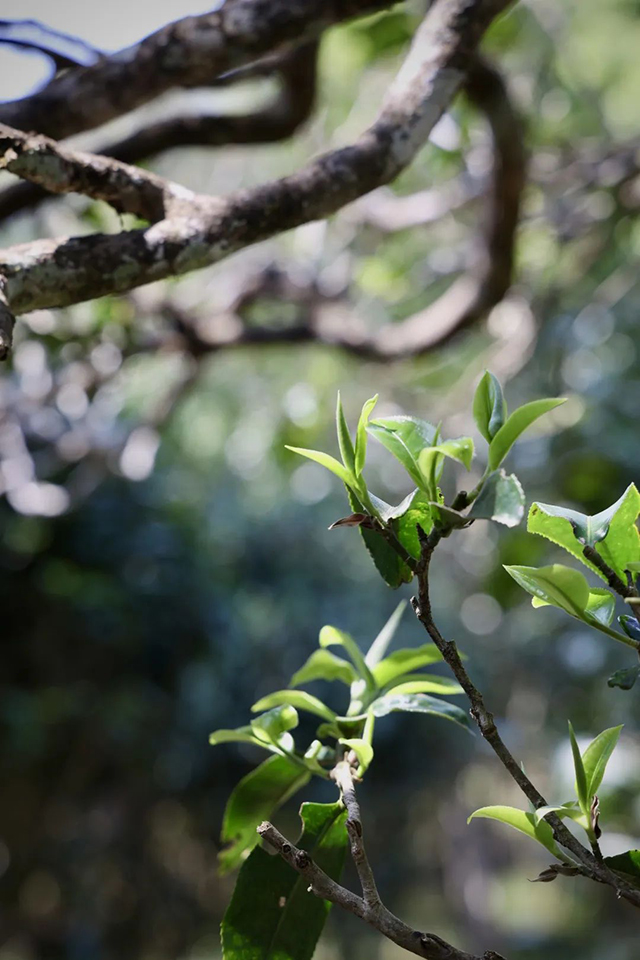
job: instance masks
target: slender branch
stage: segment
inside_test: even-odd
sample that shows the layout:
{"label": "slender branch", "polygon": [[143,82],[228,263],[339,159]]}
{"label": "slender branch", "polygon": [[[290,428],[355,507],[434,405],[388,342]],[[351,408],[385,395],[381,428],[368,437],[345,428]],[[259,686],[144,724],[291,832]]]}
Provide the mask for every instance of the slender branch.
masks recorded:
{"label": "slender branch", "polygon": [[[433,553],[442,536],[434,529],[428,536],[418,527],[421,546],[421,555],[416,574],[418,583],[418,598],[413,600],[413,607],[417,617],[442,655],[465,692],[471,705],[471,713],[483,737],[490,745],[507,771],[536,809],[549,804],[526,775],[503,741],[497,728],[493,715],[487,708],[482,695],[472,682],[458,653],[455,642],[445,640],[435,624],[432,613],[429,589],[429,569]],[[617,895],[640,909],[640,892],[617,876],[576,839],[555,813],[548,813],[546,819],[552,827],[555,839],[574,856],[580,865],[580,872],[591,879],[607,884],[615,890]]]}
{"label": "slender branch", "polygon": [[360,897],[330,878],[317,866],[308,853],[294,846],[269,822],[262,823],[257,829],[258,834],[273,847],[288,864],[308,881],[310,891],[315,895],[338,905],[345,910],[359,917],[386,937],[410,953],[429,960],[505,960],[499,955],[490,951],[480,957],[472,955],[458,949],[434,934],[418,931],[406,924],[387,909],[380,899],[365,850],[361,818],[352,775],[348,759],[337,763],[332,774],[339,786],[348,815],[346,823],[351,851],[361,883],[364,896]]}
{"label": "slender branch", "polygon": [[638,596],[637,591],[633,585],[626,584],[604,560],[595,547],[589,545],[585,545],[582,552],[585,558],[603,574],[607,581],[610,588],[621,597],[625,599]]}

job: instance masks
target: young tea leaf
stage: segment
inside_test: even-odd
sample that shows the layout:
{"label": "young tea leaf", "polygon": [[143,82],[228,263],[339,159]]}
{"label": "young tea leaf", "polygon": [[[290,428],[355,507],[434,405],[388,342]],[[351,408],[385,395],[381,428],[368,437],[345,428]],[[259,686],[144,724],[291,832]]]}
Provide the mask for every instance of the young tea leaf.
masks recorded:
{"label": "young tea leaf", "polygon": [[321,649],[313,652],[302,667],[293,675],[290,681],[290,686],[295,687],[317,680],[339,681],[349,686],[357,679],[357,674],[351,663],[325,649]]}
{"label": "young tea leaf", "polygon": [[334,645],[339,645],[344,647],[358,674],[366,683],[368,687],[374,687],[375,685],[372,674],[368,667],[362,654],[354,639],[347,633],[335,627],[327,625],[323,627],[320,632],[319,639],[320,648],[324,648]]}
{"label": "young tea leaf", "polygon": [[513,445],[522,433],[538,418],[565,402],[565,398],[535,400],[522,406],[513,412],[492,438],[489,448],[489,470],[497,469]]}
{"label": "young tea leaf", "polygon": [[[396,589],[404,583],[412,582],[413,574],[407,565],[377,531],[369,529],[362,525],[358,529],[367,550],[376,568],[384,580],[392,589]],[[353,510],[361,510],[362,506],[355,496],[348,490],[349,501]],[[374,505],[378,498],[370,497]]]}
{"label": "young tea leaf", "polygon": [[450,720],[462,726],[467,730],[471,730],[471,723],[467,712],[454,705],[423,693],[404,693],[395,690],[374,701],[370,709],[376,717],[382,717],[394,712],[418,713],[431,715]]}
{"label": "young tea leaf", "polygon": [[432,674],[407,674],[398,677],[391,681],[384,689],[384,693],[391,691],[398,694],[436,693],[442,695],[458,695],[464,692],[462,687],[455,680]]}
{"label": "young tea leaf", "polygon": [[297,709],[306,711],[330,721],[335,719],[336,714],[319,699],[303,691],[287,689],[273,692],[256,702],[251,708],[252,712],[257,712],[269,710],[274,707],[285,705],[289,705]]}
{"label": "young tea leaf", "polygon": [[422,450],[433,445],[437,435],[437,428],[425,421],[406,416],[400,416],[371,421],[367,428],[368,432],[386,447],[403,465],[416,486],[422,487],[423,483],[422,476],[418,466],[418,456]]}
{"label": "young tea leaf", "polygon": [[251,727],[256,737],[263,742],[272,743],[276,746],[280,744],[283,735],[298,725],[299,720],[297,712],[294,707],[287,704],[277,706],[251,721]]}
{"label": "young tea leaf", "polygon": [[329,454],[319,451],[285,445],[286,449],[298,454],[319,464],[328,469],[341,479],[346,486],[354,486],[353,475],[337,460]]}
{"label": "young tea leaf", "polygon": [[395,678],[410,673],[422,667],[442,660],[442,655],[432,642],[416,648],[404,648],[394,652],[374,666],[372,671],[376,684],[380,687],[385,687]]}
{"label": "young tea leaf", "polygon": [[496,820],[510,826],[543,845],[555,856],[560,856],[560,852],[555,842],[552,829],[546,821],[542,820],[536,824],[535,814],[508,806],[496,805],[481,808],[477,810],[468,818],[468,822],[475,818],[484,818]]}
{"label": "young tea leaf", "polygon": [[371,414],[378,400],[377,393],[374,397],[366,401],[362,409],[357,428],[355,451],[355,474],[357,478],[361,476],[365,464],[367,443],[367,425]]}
{"label": "young tea leaf", "polygon": [[359,775],[363,774],[369,766],[373,758],[373,749],[370,743],[363,739],[359,738],[352,738],[348,739],[341,739],[340,743],[350,748],[356,754],[359,764]]}
{"label": "young tea leaf", "polygon": [[584,752],[582,759],[586,780],[588,802],[590,803],[597,792],[603,779],[607,764],[616,746],[622,729],[622,724],[604,731],[595,738]]}
{"label": "young tea leaf", "polygon": [[[299,875],[281,857],[269,855],[263,848],[256,848],[240,870],[231,902],[224,917],[221,930],[224,960],[311,960],[330,908],[330,902],[307,893],[308,880]],[[303,825],[303,832],[298,844],[328,876],[337,881],[341,874],[347,849],[346,812],[341,803],[327,804],[304,803],[300,812]]]}
{"label": "young tea leaf", "polygon": [[586,614],[594,619],[599,623],[605,626],[610,626],[614,616],[616,601],[614,596],[610,591],[603,588],[590,588],[589,599],[585,610]]}
{"label": "young tea leaf", "polygon": [[407,603],[404,599],[398,605],[371,645],[365,657],[365,662],[369,668],[373,668],[384,656],[396,632],[402,617],[407,607]]}
{"label": "young tea leaf", "polygon": [[351,438],[341,402],[339,391],[337,396],[336,419],[336,425],[339,447],[344,466],[351,473],[355,475],[355,453],[353,443]]}
{"label": "young tea leaf", "polygon": [[476,390],[473,403],[473,412],[475,421],[481,434],[489,444],[504,422],[507,415],[507,408],[500,383],[494,375],[486,371]]}
{"label": "young tea leaf", "polygon": [[588,817],[590,810],[590,799],[588,790],[587,775],[584,767],[582,758],[571,722],[569,720],[568,725],[575,772],[575,783],[578,800],[583,813]]}
{"label": "young tea leaf", "polygon": [[579,619],[583,619],[590,595],[589,586],[585,578],[580,572],[559,564],[554,564],[547,567],[505,566],[505,570],[528,592],[534,597],[534,605],[549,604],[559,607]]}
{"label": "young tea leaf", "polygon": [[257,827],[262,821],[271,817],[274,811],[309,781],[312,773],[282,756],[273,756],[265,761],[241,780],[233,790],[227,803],[224,815],[221,836],[222,843],[229,845],[219,853],[219,868],[221,873],[226,873],[238,866],[247,852],[258,843]]}
{"label": "young tea leaf", "polygon": [[234,729],[220,729],[210,733],[209,740],[210,745],[218,745],[223,743],[240,742],[248,743],[259,746],[264,749],[266,748],[264,742],[257,738],[249,725]]}
{"label": "young tea leaf", "polygon": [[394,522],[394,528],[399,541],[409,554],[417,560],[420,556],[420,545],[417,530],[418,523],[426,535],[433,529],[433,506],[424,493],[418,490],[406,512]]}

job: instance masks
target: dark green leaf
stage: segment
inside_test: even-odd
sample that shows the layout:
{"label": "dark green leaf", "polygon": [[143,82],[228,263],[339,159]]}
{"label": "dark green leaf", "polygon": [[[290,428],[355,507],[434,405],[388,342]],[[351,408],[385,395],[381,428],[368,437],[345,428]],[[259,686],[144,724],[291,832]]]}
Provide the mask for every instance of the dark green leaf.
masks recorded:
{"label": "dark green leaf", "polygon": [[302,667],[291,677],[290,686],[295,687],[317,680],[339,681],[349,686],[357,679],[357,674],[351,663],[325,649],[315,650]]}
{"label": "dark green leaf", "polygon": [[636,682],[640,673],[640,665],[633,667],[619,670],[615,672],[609,677],[607,682],[609,687],[627,690],[632,689]]}
{"label": "dark green leaf", "polygon": [[494,375],[487,370],[479,383],[474,396],[473,411],[475,421],[481,434],[489,443],[504,423],[507,415],[507,408],[500,383]]}
{"label": "dark green leaf", "polygon": [[470,730],[471,724],[467,712],[455,705],[423,693],[403,693],[392,691],[373,702],[370,708],[376,717],[382,717],[394,712],[402,712],[428,714],[450,720]]}
{"label": "dark green leaf", "polygon": [[[378,572],[389,586],[394,589],[398,588],[403,583],[411,582],[413,574],[409,568],[378,532],[359,525],[359,532]],[[348,490],[349,501],[352,509],[361,511],[363,508],[358,499]]]}
{"label": "dark green leaf", "polygon": [[615,856],[605,857],[604,862],[612,869],[635,879],[637,883],[640,879],[640,850],[630,850],[626,852]]}
{"label": "dark green leaf", "polygon": [[426,495],[418,490],[414,496],[408,510],[393,524],[396,534],[400,542],[410,555],[417,559],[420,555],[420,545],[417,530],[418,523],[425,534],[429,534],[433,526],[433,509]]}
{"label": "dark green leaf", "polygon": [[[224,960],[310,960],[330,909],[330,904],[307,891],[308,883],[278,856],[271,856],[263,848],[256,848],[241,869],[231,902],[222,923],[222,943]],[[334,880],[338,880],[342,871],[347,847],[346,812],[341,803],[329,804],[304,803],[300,809],[304,829],[297,846],[309,853],[317,865]]]}
{"label": "dark green leaf", "polygon": [[230,795],[224,814],[221,836],[221,841],[228,846],[219,853],[220,872],[225,873],[237,867],[247,851],[251,850],[258,843],[257,827],[262,821],[271,817],[274,811],[308,782],[311,776],[310,772],[282,756],[273,756],[265,761],[241,780]]}
{"label": "dark green leaf", "polygon": [[618,619],[626,635],[633,640],[640,642],[640,624],[635,617],[627,615],[621,615]]}
{"label": "dark green leaf", "polygon": [[535,400],[522,406],[513,412],[491,440],[489,448],[489,470],[497,469],[513,445],[522,433],[538,418],[565,402],[564,398]]}
{"label": "dark green leaf", "polygon": [[525,498],[522,486],[514,474],[508,475],[501,469],[489,475],[471,509],[467,515],[469,519],[488,519],[513,528],[520,523],[524,515]]}

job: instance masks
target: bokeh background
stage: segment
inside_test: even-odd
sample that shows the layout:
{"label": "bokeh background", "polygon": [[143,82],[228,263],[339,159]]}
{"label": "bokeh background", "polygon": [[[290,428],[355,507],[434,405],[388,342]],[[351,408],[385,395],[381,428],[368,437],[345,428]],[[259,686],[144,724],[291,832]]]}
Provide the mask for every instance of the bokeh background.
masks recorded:
{"label": "bokeh background", "polygon": [[[351,422],[368,396],[380,392],[380,413],[408,412],[443,423],[450,436],[474,429],[468,412],[475,384],[486,366],[503,379],[511,406],[542,395],[567,395],[570,401],[510,455],[528,497],[596,512],[614,501],[639,472],[638,253],[640,249],[640,4],[631,0],[525,0],[490,30],[485,46],[503,69],[527,126],[530,172],[519,235],[517,286],[487,322],[419,360],[382,366],[310,344],[222,351],[196,363],[173,350],[145,351],[139,335],[164,328],[163,303],[221,316],[243,287],[270,268],[303,286],[312,282],[373,328],[406,317],[435,298],[468,263],[489,161],[487,131],[462,98],[438,126],[428,147],[399,181],[322,223],[307,225],[198,274],[124,297],[21,318],[13,359],[0,376],[0,602],[1,615],[0,960],[217,960],[218,926],[234,882],[216,875],[217,840],[227,793],[259,758],[235,746],[208,747],[210,730],[243,724],[256,697],[283,685],[315,646],[320,626],[333,622],[367,645],[407,590],[394,594],[379,580],[354,530],[326,530],[345,510],[344,495],[328,473],[285,452],[284,443],[333,450],[333,412],[338,388]],[[491,948],[519,960],[637,960],[637,917],[609,893],[582,879],[530,884],[547,862],[543,851],[503,826],[465,819],[478,806],[501,802],[526,805],[483,743],[441,720],[395,715],[378,724],[375,763],[360,792],[370,852],[384,899],[406,920],[477,952]],[[514,752],[550,800],[572,797],[567,718],[586,740],[611,724],[626,723],[602,791],[605,854],[640,846],[638,693],[608,689],[606,677],[630,661],[625,651],[552,609],[535,611],[500,565],[552,561],[558,554],[525,532],[480,523],[443,543],[434,566],[436,615],[444,633],[457,639]],[[170,151],[154,167],[195,189],[219,193],[291,171],[320,150],[348,141],[373,118],[416,23],[416,9],[331,29],[321,42],[318,110],[296,139],[273,146]],[[22,0],[18,16],[35,17],[108,50],[124,46],[171,19],[209,7],[180,0],[141,4]],[[102,205],[70,198],[51,201],[1,224],[3,247],[36,236],[119,228],[117,218]],[[319,960],[398,960],[402,951],[335,910],[316,955]],[[0,46],[3,98],[22,95],[47,77],[46,60]],[[395,503],[408,489],[387,452],[370,444],[369,486]],[[235,110],[255,107],[269,86],[255,82],[233,90],[202,92],[200,104]],[[250,323],[274,329],[296,321],[296,308],[265,295],[251,305]],[[419,626],[407,614],[397,637],[401,646],[424,642]],[[278,815],[283,830],[296,834],[296,800]],[[143,113],[154,117],[181,103],[172,96]],[[136,116],[113,126],[121,134],[141,121]],[[1,0],[2,17],[17,16],[15,5]],[[306,791],[309,799],[327,798],[321,784]]]}

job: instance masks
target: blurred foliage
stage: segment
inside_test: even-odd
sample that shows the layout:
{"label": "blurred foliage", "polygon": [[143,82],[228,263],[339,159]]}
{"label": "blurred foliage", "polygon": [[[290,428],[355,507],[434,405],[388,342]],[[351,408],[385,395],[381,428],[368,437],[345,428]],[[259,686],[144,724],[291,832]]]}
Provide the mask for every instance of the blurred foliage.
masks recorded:
{"label": "blurred foliage", "polygon": [[[286,453],[284,444],[332,450],[334,397],[339,387],[351,421],[368,395],[380,392],[379,415],[410,412],[447,423],[451,436],[474,430],[467,413],[475,381],[488,365],[504,380],[511,407],[538,396],[569,395],[550,431],[520,444],[508,462],[533,498],[595,513],[611,503],[640,473],[637,254],[640,247],[637,94],[640,34],[639,5],[625,0],[521,3],[492,28],[485,47],[503,66],[528,127],[531,168],[518,249],[518,281],[513,295],[489,320],[436,355],[383,368],[308,345],[219,353],[195,366],[174,352],[137,351],[147,337],[167,326],[161,306],[168,295],[183,308],[221,315],[250,278],[275,262],[303,283],[311,279],[329,294],[346,289],[354,310],[370,328],[404,318],[433,300],[468,262],[489,160],[486,129],[462,98],[437,128],[431,145],[392,187],[322,223],[307,225],[191,277],[126,297],[23,318],[17,332],[15,358],[0,380],[0,595],[3,631],[0,868],[3,886],[0,960],[214,960],[219,954],[218,926],[233,881],[216,877],[217,840],[225,797],[257,758],[237,746],[208,748],[209,731],[242,723],[253,700],[283,684],[315,646],[318,627],[333,622],[366,643],[399,600],[380,583],[351,529],[326,530],[345,510],[342,494],[322,468]],[[403,918],[475,950],[490,946],[516,960],[636,960],[635,918],[604,891],[579,880],[529,885],[546,862],[525,840],[488,824],[465,825],[473,808],[521,800],[484,745],[452,729],[395,715],[385,724],[362,802],[380,893]],[[551,609],[536,612],[500,564],[552,563],[559,554],[523,529],[499,532],[478,524],[444,542],[434,566],[438,621],[469,655],[469,668],[501,722],[505,738],[549,799],[564,797],[573,779],[565,732],[569,716],[584,742],[612,723],[626,723],[602,796],[608,855],[640,844],[638,691],[611,690],[605,678],[627,664],[625,651]],[[417,18],[396,12],[330,31],[322,43],[318,115],[293,142],[261,148],[175,151],[157,160],[157,169],[197,189],[222,192],[290,171],[320,149],[348,141],[374,116]],[[3,246],[37,235],[120,227],[106,207],[57,200],[6,224]],[[376,224],[371,205],[435,187],[467,198],[438,220],[389,232]],[[355,921],[334,912],[317,960],[399,957],[401,952]],[[387,500],[406,494],[400,473],[373,443],[368,483]],[[255,325],[290,324],[292,307],[265,299],[250,315]],[[207,103],[250,104],[257,89],[203,93]],[[407,617],[396,642],[404,646],[423,642],[419,627]],[[297,830],[295,806],[281,813],[283,829]],[[318,783],[307,799],[330,801],[332,789]],[[191,385],[172,408],[170,392]]]}

